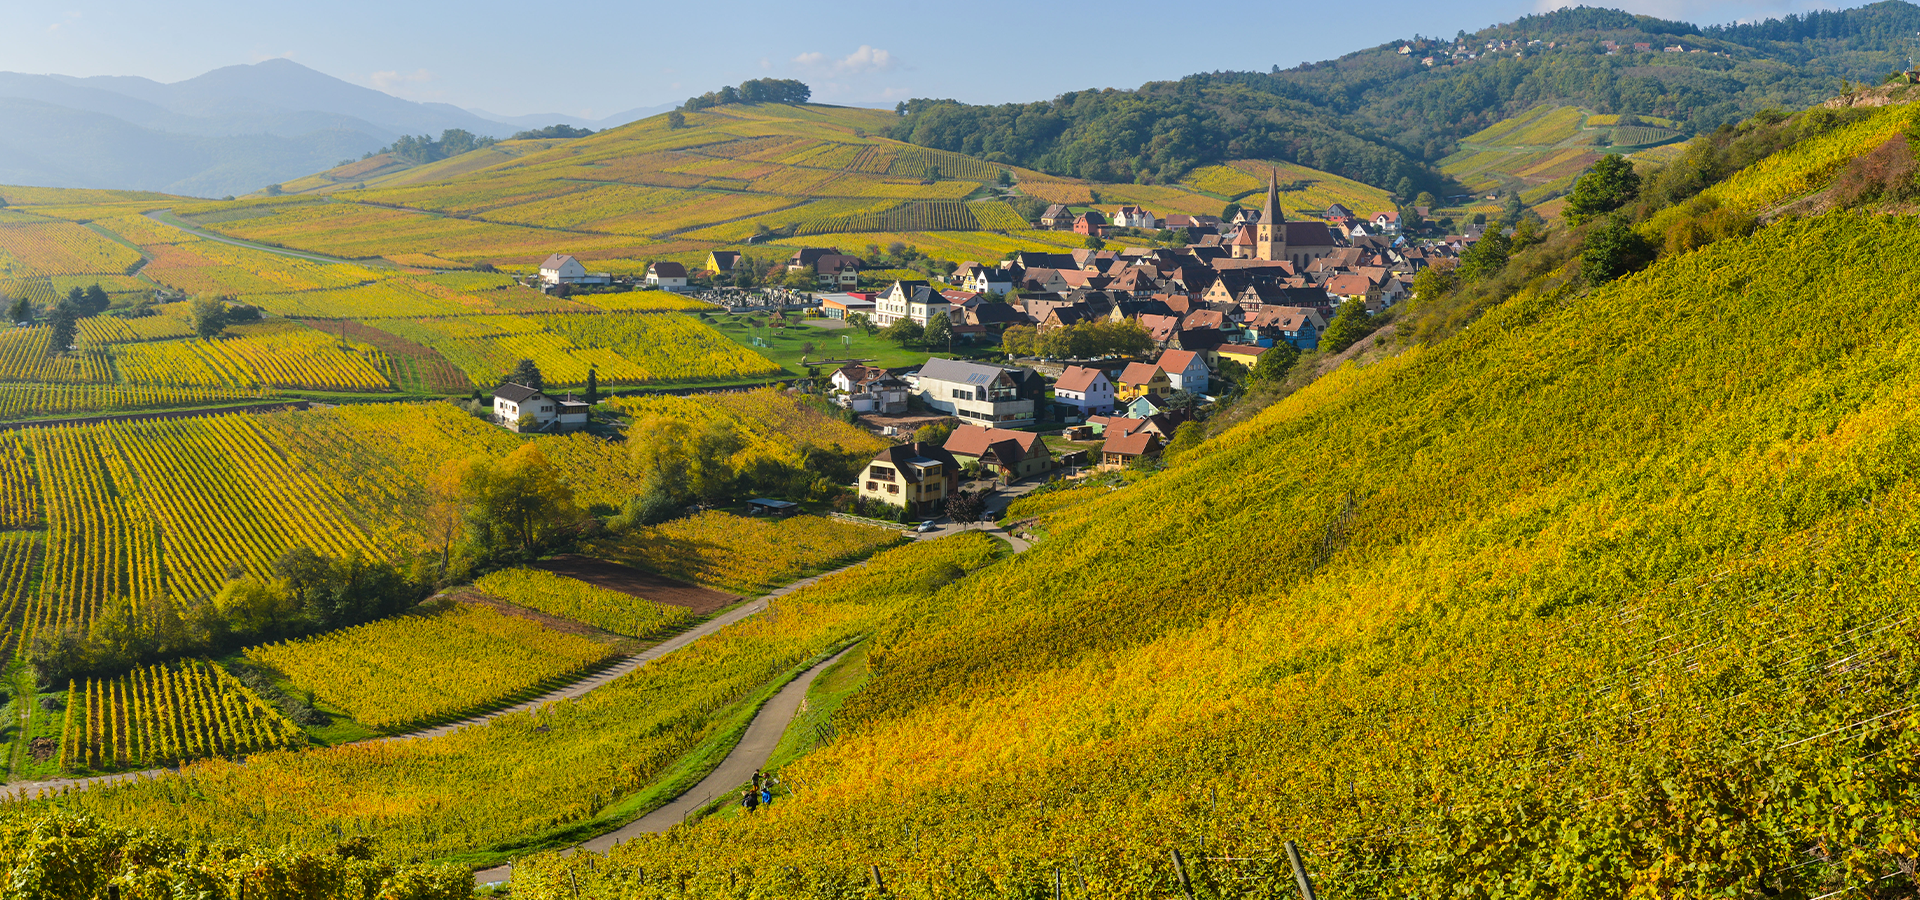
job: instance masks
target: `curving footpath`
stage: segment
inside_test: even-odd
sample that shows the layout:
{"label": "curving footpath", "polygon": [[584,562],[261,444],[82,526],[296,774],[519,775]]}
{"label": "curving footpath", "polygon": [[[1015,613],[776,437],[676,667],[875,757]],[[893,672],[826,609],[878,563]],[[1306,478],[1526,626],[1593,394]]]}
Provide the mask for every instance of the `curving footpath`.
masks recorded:
{"label": "curving footpath", "polygon": [[[618,829],[562,851],[566,855],[582,850],[605,853],[613,847],[641,834],[666,831],[723,794],[729,794],[750,780],[769,760],[789,725],[797,714],[811,686],[819,675],[850,652],[850,648],[817,664],[796,677],[765,703],[757,713],[740,741],[708,776],[667,804]],[[473,878],[477,887],[505,883],[511,876],[512,864],[477,871]]]}

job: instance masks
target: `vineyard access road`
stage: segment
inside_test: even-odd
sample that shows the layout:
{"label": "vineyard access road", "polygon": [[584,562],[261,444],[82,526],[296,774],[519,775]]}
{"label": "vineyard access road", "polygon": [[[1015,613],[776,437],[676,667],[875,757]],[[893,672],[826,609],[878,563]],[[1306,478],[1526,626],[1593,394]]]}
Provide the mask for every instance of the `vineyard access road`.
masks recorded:
{"label": "vineyard access road", "polygon": [[[780,587],[755,600],[737,605],[732,609],[633,656],[624,658],[587,676],[528,701],[449,723],[393,736],[371,738],[366,742],[380,742],[442,735],[483,723],[507,714],[534,710],[557,701],[579,697],[646,664],[766,609],[769,601],[811,584],[820,578],[864,564],[864,560]],[[154,768],[145,770],[79,778],[65,778],[13,783],[0,786],[0,797],[31,799],[39,790],[80,790],[108,786],[177,771],[173,768]]]}
{"label": "vineyard access road", "polygon": [[[759,709],[739,743],[709,775],[663,806],[620,828],[562,851],[562,856],[582,850],[602,853],[640,834],[666,831],[722,795],[730,795],[765,766],[800,707],[815,679],[851,649],[821,662],[793,679]],[[479,887],[501,884],[511,879],[511,863],[474,872],[475,886]],[[976,529],[1007,542],[1017,554],[1027,549],[1031,544],[998,528]],[[940,532],[916,536],[923,540],[964,532],[964,526],[949,526]],[[1040,481],[1016,487],[1016,497],[1040,485]]]}
{"label": "vineyard access road", "polygon": [[[581,850],[605,853],[615,846],[641,834],[666,831],[723,794],[730,794],[751,780],[753,774],[762,768],[775,750],[791,720],[797,715],[809,689],[818,676],[850,651],[845,650],[817,664],[793,679],[760,708],[741,739],[718,766],[701,781],[665,805],[614,831],[601,835],[561,852],[563,856]],[[475,872],[475,886],[484,886],[509,881],[512,863]]]}

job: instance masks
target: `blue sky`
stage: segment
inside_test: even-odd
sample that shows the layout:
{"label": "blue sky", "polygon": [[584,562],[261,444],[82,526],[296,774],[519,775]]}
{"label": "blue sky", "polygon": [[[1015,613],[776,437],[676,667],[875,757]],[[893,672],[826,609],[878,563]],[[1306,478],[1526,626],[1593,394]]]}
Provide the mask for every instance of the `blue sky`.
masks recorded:
{"label": "blue sky", "polygon": [[[591,117],[670,102],[753,77],[800,78],[822,102],[877,104],[913,97],[950,97],[976,103],[1034,100],[1088,87],[1129,87],[1200,71],[1261,69],[1323,59],[1417,33],[1449,36],[1563,4],[1562,0],[1376,0],[1364,3],[1277,1],[1198,5],[1130,0],[1072,4],[1055,0],[971,0],[963,3],[755,1],[659,3],[654,0],[555,0],[545,3],[332,0],[325,3],[254,0],[8,0],[0,5],[0,70],[75,75],[138,75],[170,83],[222,66],[284,56],[331,75],[414,100],[444,102],[511,115],[554,112]],[[1637,12],[1705,24],[1755,19],[1839,5],[1818,0],[1588,0]]]}

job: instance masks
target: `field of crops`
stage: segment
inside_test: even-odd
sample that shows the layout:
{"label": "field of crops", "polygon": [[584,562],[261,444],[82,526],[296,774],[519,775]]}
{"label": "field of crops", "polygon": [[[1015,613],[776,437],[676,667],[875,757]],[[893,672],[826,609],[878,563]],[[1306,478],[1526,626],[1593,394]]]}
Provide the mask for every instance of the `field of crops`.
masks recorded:
{"label": "field of crops", "polygon": [[248,658],[284,674],[298,689],[307,690],[371,728],[391,732],[455,717],[506,701],[550,680],[579,674],[615,654],[613,645],[550,629],[532,619],[506,615],[486,605],[443,603],[435,608],[300,640],[252,647],[246,651]]}
{"label": "field of crops", "polygon": [[62,275],[123,274],[141,260],[139,253],[81,225],[61,222],[45,224],[0,225],[0,278]]}
{"label": "field of crops", "polygon": [[114,679],[84,679],[70,684],[60,745],[60,766],[65,772],[100,772],[175,764],[192,759],[243,755],[267,750],[302,747],[307,741],[298,727],[262,701],[225,670],[205,661],[186,661],[137,669]]}
{"label": "field of crops", "polygon": [[817,516],[798,516],[777,520],[741,517],[722,512],[708,511],[597,544],[593,555],[678,578],[750,596],[817,570],[826,569],[905,541],[900,531]]}
{"label": "field of crops", "polygon": [[716,422],[733,428],[745,441],[733,462],[736,470],[750,466],[753,458],[764,456],[787,466],[802,467],[808,448],[832,448],[851,455],[869,458],[889,445],[886,440],[776,389],[766,388],[750,391],[731,391],[681,396],[663,395],[613,398],[609,405],[638,422],[657,415],[684,421],[692,432],[700,433]]}
{"label": "field of crops", "polygon": [[50,353],[51,330],[44,326],[28,328],[8,327],[0,329],[0,381],[60,382],[67,383],[110,382],[114,380],[113,363],[105,351],[95,348],[88,348],[60,354]]}
{"label": "field of crops", "polygon": [[678,312],[570,315],[480,316],[456,318],[370,321],[366,324],[437,350],[476,383],[494,383],[521,359],[534,359],[549,386],[584,385],[589,368],[597,369],[600,385],[741,379],[778,374],[779,366],[722,336],[697,319]]}
{"label": "field of crops", "polygon": [[797,232],[802,236],[825,234],[869,232],[946,231],[973,231],[981,228],[969,205],[958,201],[927,201],[910,203],[881,212],[807,221]]}
{"label": "field of crops", "polygon": [[96,413],[198,407],[259,401],[272,396],[270,391],[214,388],[140,386],[136,385],[0,383],[0,420],[47,417],[91,415]]}
{"label": "field of crops", "polygon": [[275,320],[232,327],[230,335],[210,341],[190,340],[123,344],[113,347],[121,378],[129,384],[165,387],[265,387],[349,391],[388,391],[394,388],[367,354],[341,346],[336,338],[294,322]]}
{"label": "field of crops", "polygon": [[518,568],[498,571],[487,575],[475,582],[475,587],[489,595],[525,607],[587,624],[608,631],[640,639],[657,639],[682,630],[694,621],[694,615],[682,607],[670,606],[537,569]]}

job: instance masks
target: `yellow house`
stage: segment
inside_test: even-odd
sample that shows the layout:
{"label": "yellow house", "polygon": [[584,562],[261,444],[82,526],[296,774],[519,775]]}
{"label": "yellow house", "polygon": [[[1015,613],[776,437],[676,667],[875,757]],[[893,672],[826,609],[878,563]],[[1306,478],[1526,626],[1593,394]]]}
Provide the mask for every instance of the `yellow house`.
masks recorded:
{"label": "yellow house", "polygon": [[740,256],[739,252],[715,250],[710,253],[705,265],[705,270],[716,275],[729,274],[731,273]]}
{"label": "yellow house", "polygon": [[1123,371],[1116,385],[1115,404],[1122,404],[1150,393],[1163,395],[1171,392],[1170,381],[1166,372],[1160,367],[1152,363],[1135,362],[1128,365]]}
{"label": "yellow house", "polygon": [[1253,369],[1258,362],[1260,355],[1266,352],[1267,348],[1246,345],[1232,344],[1227,344],[1219,347],[1216,352],[1219,358],[1225,360],[1231,360],[1244,366],[1249,370]]}

